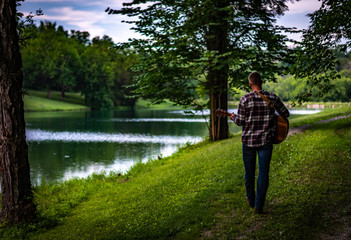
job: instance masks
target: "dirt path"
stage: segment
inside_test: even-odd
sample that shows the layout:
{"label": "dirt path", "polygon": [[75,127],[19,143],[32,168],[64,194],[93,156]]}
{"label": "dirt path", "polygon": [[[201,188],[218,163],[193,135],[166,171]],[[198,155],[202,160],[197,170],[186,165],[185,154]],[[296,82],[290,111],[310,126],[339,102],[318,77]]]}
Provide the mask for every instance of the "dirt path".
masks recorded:
{"label": "dirt path", "polygon": [[305,131],[311,127],[316,124],[325,123],[326,123],[337,120],[349,117],[351,117],[351,114],[347,114],[349,115],[340,116],[325,120],[322,120],[317,122],[313,124],[309,124],[303,125],[296,127],[290,128],[288,136],[289,136],[296,133],[300,133]]}
{"label": "dirt path", "polygon": [[320,233],[316,234],[316,239],[327,240],[350,240],[351,238],[351,205],[349,202],[347,206],[341,206],[336,212],[335,209],[326,213],[326,214],[328,218],[332,219],[333,223],[331,227],[329,228],[324,229],[324,231]]}

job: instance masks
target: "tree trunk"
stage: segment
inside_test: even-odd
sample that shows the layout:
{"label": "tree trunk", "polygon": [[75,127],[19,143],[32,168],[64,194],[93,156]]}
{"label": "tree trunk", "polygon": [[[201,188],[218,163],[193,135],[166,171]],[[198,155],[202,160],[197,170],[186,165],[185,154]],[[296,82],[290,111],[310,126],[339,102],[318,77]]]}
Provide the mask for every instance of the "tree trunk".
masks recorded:
{"label": "tree trunk", "polygon": [[47,98],[50,99],[51,99],[51,89],[50,85],[48,85],[47,90]]}
{"label": "tree trunk", "polygon": [[211,23],[209,26],[205,37],[207,45],[207,49],[211,51],[215,51],[217,59],[214,62],[216,63],[210,63],[211,67],[209,69],[207,77],[207,81],[210,94],[210,110],[211,114],[210,123],[210,140],[216,141],[228,138],[228,122],[226,118],[220,118],[216,116],[215,112],[218,108],[227,111],[228,83],[228,58],[222,55],[227,52],[229,43],[228,38],[228,12],[224,8],[231,4],[226,0],[215,0],[212,14],[210,18]]}
{"label": "tree trunk", "polygon": [[[216,113],[215,113],[217,109],[221,109],[227,111],[228,106],[227,101],[227,86],[223,86],[223,85],[227,83],[227,78],[222,78],[221,81],[222,86],[218,88],[220,89],[214,89],[210,90],[210,110],[211,114],[210,123],[211,123],[210,128],[210,139],[214,141],[220,140],[228,138],[228,119],[226,118],[216,116]],[[217,75],[217,79],[219,78]]]}
{"label": "tree trunk", "polygon": [[12,0],[2,0],[0,6],[0,57],[0,153],[1,192],[1,220],[10,223],[16,223],[24,221],[32,221],[35,217],[35,206],[33,203],[33,195],[31,190],[30,173],[28,158],[28,148],[25,136],[25,127],[22,94],[22,89],[23,75],[21,69],[21,59],[18,42],[16,15],[16,1]]}
{"label": "tree trunk", "polygon": [[65,91],[63,87],[61,90],[61,99],[65,98]]}

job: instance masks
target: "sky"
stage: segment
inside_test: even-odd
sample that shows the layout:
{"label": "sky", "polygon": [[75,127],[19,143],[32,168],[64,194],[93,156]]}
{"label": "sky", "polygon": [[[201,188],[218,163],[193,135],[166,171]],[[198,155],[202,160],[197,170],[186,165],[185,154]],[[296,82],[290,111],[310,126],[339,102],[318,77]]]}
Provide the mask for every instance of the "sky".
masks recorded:
{"label": "sky", "polygon": [[[120,22],[129,18],[121,15],[108,15],[104,10],[109,7],[113,9],[120,9],[123,2],[131,2],[131,0],[44,0],[25,0],[18,9],[21,12],[26,16],[31,12],[34,13],[39,9],[43,10],[44,15],[35,17],[36,23],[47,20],[63,26],[65,30],[71,30],[88,31],[91,37],[107,35],[111,37],[115,43],[128,41],[129,38],[138,38],[141,36],[129,29],[132,25]],[[301,0],[298,2],[296,1],[288,3],[289,11],[285,12],[284,16],[278,18],[277,24],[289,27],[296,27],[299,29],[307,28],[309,24],[309,19],[306,15],[316,10],[321,6],[321,2],[318,0]],[[298,39],[299,35],[293,36],[289,36]]]}

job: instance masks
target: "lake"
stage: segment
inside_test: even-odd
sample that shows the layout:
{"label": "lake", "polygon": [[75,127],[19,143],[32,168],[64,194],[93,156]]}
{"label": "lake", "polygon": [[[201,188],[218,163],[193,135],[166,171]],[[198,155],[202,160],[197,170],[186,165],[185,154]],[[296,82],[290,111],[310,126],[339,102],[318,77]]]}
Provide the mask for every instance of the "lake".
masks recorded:
{"label": "lake", "polygon": [[[169,156],[186,143],[197,143],[209,135],[204,118],[199,113],[192,116],[187,115],[181,110],[177,111],[155,110],[138,110],[136,111],[86,112],[41,112],[25,113],[29,160],[31,168],[31,182],[36,185],[45,182],[58,182],[75,177],[86,177],[95,172],[107,172],[114,171],[125,172],[134,164],[156,158]],[[232,123],[229,128],[232,133],[240,132],[241,128]],[[312,109],[307,112],[291,112],[297,114],[303,114],[314,113]],[[237,112],[233,108],[230,112]]]}

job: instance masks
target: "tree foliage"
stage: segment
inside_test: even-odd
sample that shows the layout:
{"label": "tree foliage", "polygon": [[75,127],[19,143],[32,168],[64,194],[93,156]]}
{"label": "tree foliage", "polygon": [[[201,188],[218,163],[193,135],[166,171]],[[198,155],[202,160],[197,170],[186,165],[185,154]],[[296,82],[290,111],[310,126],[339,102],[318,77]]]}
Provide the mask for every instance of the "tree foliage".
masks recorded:
{"label": "tree foliage", "polygon": [[130,85],[133,74],[130,69],[131,62],[135,62],[138,60],[133,51],[126,49],[122,51],[115,47],[115,43],[107,35],[101,38],[97,37],[91,40],[89,32],[82,32],[73,30],[69,33],[55,23],[49,22],[41,22],[38,27],[32,22],[29,24],[23,24],[20,31],[22,35],[26,40],[21,49],[23,62],[24,80],[24,87],[30,89],[47,89],[49,99],[51,89],[60,91],[63,98],[66,91],[79,91],[85,96],[86,102],[92,109],[109,109],[114,106],[123,105],[134,106],[136,99],[128,96],[129,92],[124,85]]}
{"label": "tree foliage", "polygon": [[[341,77],[336,79],[333,83],[334,87],[332,88],[326,93],[321,97],[320,92],[315,89],[311,90],[311,96],[309,97],[309,101],[318,102],[349,102],[351,98],[351,72],[343,69],[340,73]],[[274,92],[284,101],[293,101],[296,96],[303,94],[309,91],[309,87],[303,79],[297,79],[291,76],[286,76],[282,77],[279,77],[276,83],[270,82],[264,85],[265,90]],[[289,91],[286,90],[289,89]]]}
{"label": "tree foliage", "polygon": [[350,24],[351,18],[351,2],[348,0],[322,0],[321,8],[308,16],[311,18],[311,24],[308,31],[306,33],[305,38],[309,39],[310,41],[314,41],[318,40],[321,44],[331,44],[335,45],[339,44],[344,40],[345,45],[351,46],[351,28]]}
{"label": "tree foliage", "polygon": [[63,92],[72,89],[75,84],[75,80],[73,71],[80,68],[80,62],[78,52],[75,46],[76,42],[68,37],[67,34],[62,27],[56,27],[56,23],[46,22],[42,22],[37,30],[36,37],[27,41],[26,46],[22,51],[24,67],[23,67],[25,79],[25,87],[30,87],[40,89],[44,87],[48,88],[48,96],[50,99],[50,91],[53,87],[59,89]]}
{"label": "tree foliage", "polygon": [[312,95],[313,91],[319,93],[320,98],[329,92],[340,77],[336,69],[338,62],[332,48],[334,48],[343,41],[345,41],[344,46],[340,49],[345,51],[347,47],[351,46],[350,36],[351,30],[350,24],[351,20],[351,2],[347,0],[323,0],[320,9],[309,15],[311,19],[311,23],[308,29],[303,32],[303,40],[297,53],[296,61],[291,68],[291,72],[297,79],[306,79],[308,89],[305,93],[299,94],[295,99],[300,103],[309,99]]}
{"label": "tree foliage", "polygon": [[[276,16],[281,15],[287,8],[285,0],[277,0],[255,1],[247,0],[231,1],[227,0],[217,1],[184,0],[180,1],[149,1],[135,0],[130,3],[123,3],[124,7],[119,10],[106,9],[111,14],[122,14],[133,18],[127,22],[135,25],[132,29],[147,37],[143,39],[132,39],[129,44],[133,46],[143,58],[135,69],[137,75],[135,84],[137,88],[136,93],[147,96],[157,103],[168,99],[179,105],[202,107],[197,100],[200,89],[207,94],[209,101],[207,105],[211,110],[211,122],[210,137],[214,140],[226,138],[226,123],[218,121],[213,112],[218,108],[227,109],[228,86],[248,89],[247,77],[250,72],[258,70],[266,81],[275,80],[275,74],[284,72],[285,67],[276,63],[290,58],[290,52],[286,45],[288,39],[281,33],[286,29],[276,25]],[[218,135],[214,130],[224,128]]]}
{"label": "tree foliage", "polygon": [[82,59],[84,67],[84,83],[82,88],[82,92],[86,97],[87,104],[94,109],[110,109],[113,105],[112,97],[113,93],[112,90],[114,75],[113,67],[111,59],[109,55],[109,48],[113,46],[113,44],[110,38],[105,37],[101,39],[97,37],[92,40],[92,44],[88,46],[82,56]]}

